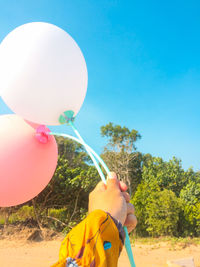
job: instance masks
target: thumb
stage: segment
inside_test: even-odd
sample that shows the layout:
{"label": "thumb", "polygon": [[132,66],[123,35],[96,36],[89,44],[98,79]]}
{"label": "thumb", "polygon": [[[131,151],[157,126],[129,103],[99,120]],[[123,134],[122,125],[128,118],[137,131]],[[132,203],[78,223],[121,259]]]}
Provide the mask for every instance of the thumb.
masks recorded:
{"label": "thumb", "polygon": [[96,186],[94,190],[97,191],[105,191],[106,190],[106,186],[102,181],[100,182],[96,185]]}
{"label": "thumb", "polygon": [[111,190],[116,189],[120,190],[119,187],[119,181],[118,181],[116,173],[112,172],[111,171],[108,175],[107,180],[107,187],[108,191],[110,188]]}

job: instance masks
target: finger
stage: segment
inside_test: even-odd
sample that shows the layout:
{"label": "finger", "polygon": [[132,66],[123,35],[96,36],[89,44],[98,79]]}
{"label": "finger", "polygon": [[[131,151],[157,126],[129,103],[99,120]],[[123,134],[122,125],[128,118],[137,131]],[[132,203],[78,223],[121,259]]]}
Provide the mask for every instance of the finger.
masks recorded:
{"label": "finger", "polygon": [[122,194],[124,197],[127,203],[129,203],[131,198],[130,199],[130,195],[126,192],[122,192]]}
{"label": "finger", "polygon": [[107,189],[110,190],[120,190],[119,185],[119,181],[118,181],[116,173],[112,172],[111,171],[108,175],[107,180]]}
{"label": "finger", "polygon": [[133,225],[135,227],[137,224],[137,217],[133,214],[128,214],[125,221],[124,225],[126,226],[130,226]]}
{"label": "finger", "polygon": [[106,190],[106,186],[102,181],[100,182],[96,185],[96,186],[94,190],[97,191],[105,191]]}
{"label": "finger", "polygon": [[129,214],[126,219],[124,225],[125,226],[127,227],[129,233],[136,227],[137,223],[137,219],[135,215],[133,214]]}
{"label": "finger", "polygon": [[127,212],[128,216],[130,214],[135,214],[135,208],[133,204],[129,203],[127,203]]}
{"label": "finger", "polygon": [[131,226],[127,226],[127,229],[129,234],[137,227],[135,226],[129,225]]}
{"label": "finger", "polygon": [[123,181],[119,181],[119,186],[121,191],[123,192],[127,190],[128,188],[128,187]]}

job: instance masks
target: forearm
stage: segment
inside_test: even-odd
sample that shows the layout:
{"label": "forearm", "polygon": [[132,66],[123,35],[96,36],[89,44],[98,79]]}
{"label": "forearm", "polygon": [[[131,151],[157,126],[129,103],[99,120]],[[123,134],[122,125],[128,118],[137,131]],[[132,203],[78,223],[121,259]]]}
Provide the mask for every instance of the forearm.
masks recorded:
{"label": "forearm", "polygon": [[74,228],[70,232],[65,238],[61,245],[58,264],[57,263],[51,267],[67,267],[66,263],[70,264],[71,261],[75,264],[72,266],[102,266],[117,267],[118,258],[123,246],[122,239],[123,241],[123,236],[122,231],[120,234],[115,222],[113,220],[108,214],[100,210],[95,210],[87,216],[87,218],[80,223]]}

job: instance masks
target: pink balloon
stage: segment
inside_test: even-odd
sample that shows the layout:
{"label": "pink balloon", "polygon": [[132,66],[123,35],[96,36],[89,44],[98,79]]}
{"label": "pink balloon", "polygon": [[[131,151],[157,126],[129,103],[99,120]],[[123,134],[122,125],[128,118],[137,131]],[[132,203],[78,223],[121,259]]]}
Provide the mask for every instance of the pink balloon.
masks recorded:
{"label": "pink balloon", "polygon": [[44,189],[51,179],[56,168],[58,154],[57,145],[54,136],[49,136],[48,142],[45,144],[41,142],[36,137],[36,130],[24,121],[23,119],[16,115],[2,115],[0,118],[0,206],[5,207],[17,205],[25,202],[33,198],[37,195]]}

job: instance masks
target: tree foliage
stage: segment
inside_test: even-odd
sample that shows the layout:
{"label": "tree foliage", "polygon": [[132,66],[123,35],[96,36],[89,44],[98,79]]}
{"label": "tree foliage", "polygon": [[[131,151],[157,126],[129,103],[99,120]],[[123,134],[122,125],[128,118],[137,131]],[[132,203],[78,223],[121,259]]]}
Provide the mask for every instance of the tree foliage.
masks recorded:
{"label": "tree foliage", "polygon": [[69,140],[59,137],[57,140],[59,151],[59,156],[58,161],[57,168],[51,181],[45,189],[35,199],[35,203],[38,209],[38,214],[47,214],[49,209],[55,208],[64,209],[66,210],[65,215],[65,221],[69,223],[72,219],[79,221],[80,217],[87,211],[88,199],[88,195],[90,191],[94,188],[98,181],[98,175],[96,169],[92,165],[88,164],[90,162],[88,157],[81,146],[73,141]]}
{"label": "tree foliage", "polygon": [[170,160],[167,162],[162,159],[163,158],[155,157],[148,157],[148,158],[145,162],[143,168],[143,179],[148,182],[149,182],[155,179],[158,183],[160,188],[163,189],[167,189],[172,191],[178,196],[179,196],[181,189],[186,185],[188,181],[190,176],[183,169],[181,163],[181,161],[174,157]]}
{"label": "tree foliage", "polygon": [[131,153],[135,151],[136,150],[135,143],[137,140],[141,138],[141,135],[135,130],[134,129],[130,131],[126,126],[122,127],[119,125],[112,125],[114,124],[110,122],[110,123],[106,125],[101,127],[101,134],[103,137],[107,137],[109,141],[108,145],[115,149],[115,152],[125,151]]}
{"label": "tree foliage", "polygon": [[184,230],[186,235],[199,235],[200,233],[200,184],[197,175],[197,182],[193,181],[195,180],[190,180],[188,184],[181,190],[180,197],[182,199],[183,203],[183,210],[185,225]]}
{"label": "tree foliage", "polygon": [[128,184],[130,193],[135,189],[137,185],[140,181],[141,175],[141,153],[136,152],[135,142],[141,138],[141,135],[134,129],[130,131],[127,127],[122,127],[119,125],[115,125],[112,123],[110,123],[101,127],[101,135],[107,138],[108,142],[103,152],[102,157],[105,161],[110,169],[118,174],[119,179],[123,180],[124,182]]}
{"label": "tree foliage", "polygon": [[[119,178],[125,181],[129,186],[132,197],[132,202],[135,206],[138,223],[136,230],[136,234],[142,236],[158,236],[163,235],[188,236],[200,236],[200,172],[196,172],[191,168],[187,170],[183,169],[181,160],[174,157],[168,161],[166,161],[159,157],[154,157],[149,154],[143,154],[137,150],[136,145],[141,136],[136,130],[130,130],[126,127],[110,123],[101,127],[101,135],[107,139],[107,143],[102,154],[102,156],[110,169],[118,174]],[[8,208],[4,208],[0,209],[0,223],[3,222],[5,226],[10,222],[30,220],[31,218],[38,223],[39,227],[46,226],[62,230],[68,231],[87,214],[88,196],[100,179],[98,174],[90,159],[81,145],[70,140],[59,137],[57,140],[59,151],[59,157],[56,171],[51,181],[43,191],[35,198],[24,205]]]}
{"label": "tree foliage", "polygon": [[161,158],[155,157],[149,155],[143,155],[142,182],[138,187],[132,201],[135,205],[139,223],[136,231],[137,231],[139,235],[179,235],[183,236],[190,235],[195,236],[199,235],[200,231],[199,227],[200,223],[200,204],[200,193],[199,174],[190,169],[185,172],[182,167],[181,161],[174,157],[170,161],[165,161]]}
{"label": "tree foliage", "polygon": [[154,236],[173,235],[177,235],[178,231],[178,224],[179,216],[181,209],[181,203],[173,191],[165,189],[163,191],[159,191],[155,192],[154,193],[149,202],[146,208],[147,218],[145,222],[147,226],[147,230],[150,235]]}

